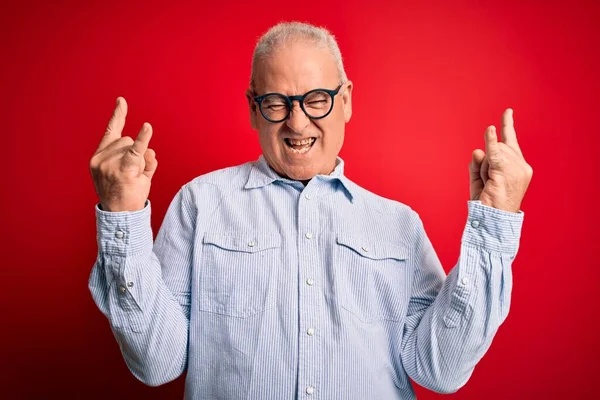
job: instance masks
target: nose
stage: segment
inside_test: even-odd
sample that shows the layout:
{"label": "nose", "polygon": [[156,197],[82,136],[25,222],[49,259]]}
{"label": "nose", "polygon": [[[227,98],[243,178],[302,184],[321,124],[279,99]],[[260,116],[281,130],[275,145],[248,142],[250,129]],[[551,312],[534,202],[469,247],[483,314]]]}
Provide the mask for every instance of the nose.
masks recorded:
{"label": "nose", "polygon": [[299,102],[294,101],[292,109],[290,111],[290,115],[286,121],[286,125],[293,131],[300,134],[307,128],[310,123],[310,119],[308,117],[303,111],[300,106]]}

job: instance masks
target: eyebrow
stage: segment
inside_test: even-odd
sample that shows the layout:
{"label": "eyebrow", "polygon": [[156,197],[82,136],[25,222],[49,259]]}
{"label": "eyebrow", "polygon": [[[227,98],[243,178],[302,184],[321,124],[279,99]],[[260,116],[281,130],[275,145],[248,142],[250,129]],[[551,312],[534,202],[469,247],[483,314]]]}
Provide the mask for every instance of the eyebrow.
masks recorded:
{"label": "eyebrow", "polygon": [[311,88],[300,93],[294,93],[290,94],[285,92],[286,91],[270,90],[265,90],[262,94],[258,94],[258,92],[255,88],[253,91],[255,97],[258,97],[273,93],[282,94],[289,97],[292,96],[301,96],[307,93],[312,90],[318,89],[336,90],[335,89],[339,84],[340,83],[335,83],[335,85],[331,87],[335,88],[334,89],[330,89],[330,86],[330,85],[324,84],[326,85],[315,86]]}

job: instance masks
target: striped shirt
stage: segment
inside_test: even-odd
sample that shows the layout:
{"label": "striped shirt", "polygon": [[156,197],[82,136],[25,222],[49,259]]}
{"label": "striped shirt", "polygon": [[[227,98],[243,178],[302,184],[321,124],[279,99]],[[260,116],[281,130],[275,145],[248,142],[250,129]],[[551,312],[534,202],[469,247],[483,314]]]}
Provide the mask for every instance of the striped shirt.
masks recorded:
{"label": "striped shirt", "polygon": [[109,321],[128,368],[138,379],[151,386],[167,383],[187,371],[185,399],[415,399],[410,380],[441,393],[453,392],[465,384],[508,313],[512,283],[511,264],[518,250],[523,214],[510,213],[468,201],[468,219],[462,236],[459,261],[447,277],[416,213],[406,205],[377,196],[345,178],[341,158],[332,174],[315,176],[307,185],[277,176],[262,156],[256,161],[202,175],[182,187],[171,203],[154,243],[150,222],[150,202],[139,212],[105,212],[96,207],[98,255],[88,283],[94,301]]}

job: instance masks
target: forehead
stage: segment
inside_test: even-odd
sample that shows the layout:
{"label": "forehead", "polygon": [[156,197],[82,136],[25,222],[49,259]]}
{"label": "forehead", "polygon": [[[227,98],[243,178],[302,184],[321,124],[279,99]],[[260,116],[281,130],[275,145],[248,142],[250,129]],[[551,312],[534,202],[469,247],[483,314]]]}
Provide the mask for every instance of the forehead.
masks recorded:
{"label": "forehead", "polygon": [[278,92],[288,95],[301,94],[315,88],[335,88],[339,82],[339,76],[334,58],[330,51],[323,45],[312,44],[294,41],[279,46],[267,57],[258,64],[256,74],[256,93]]}

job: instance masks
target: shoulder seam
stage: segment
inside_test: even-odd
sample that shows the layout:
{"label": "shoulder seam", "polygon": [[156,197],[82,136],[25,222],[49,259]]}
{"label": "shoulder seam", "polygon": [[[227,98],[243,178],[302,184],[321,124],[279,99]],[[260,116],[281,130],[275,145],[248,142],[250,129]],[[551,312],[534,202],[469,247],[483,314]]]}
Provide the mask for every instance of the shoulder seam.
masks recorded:
{"label": "shoulder seam", "polygon": [[[219,199],[214,208],[207,217],[205,223],[209,223],[209,222],[222,205],[224,200],[235,188],[232,184],[230,187],[220,185],[213,181],[203,181],[201,178],[213,172],[220,171],[218,170],[207,173],[204,175],[200,175],[184,185],[185,186],[191,186],[196,184],[201,185],[203,184],[210,185],[219,189]],[[242,164],[236,167],[239,169],[235,174],[234,177],[230,182],[235,180],[239,175],[243,173],[245,168],[253,163],[249,162],[248,163]],[[237,168],[235,167],[228,167],[231,168]]]}

